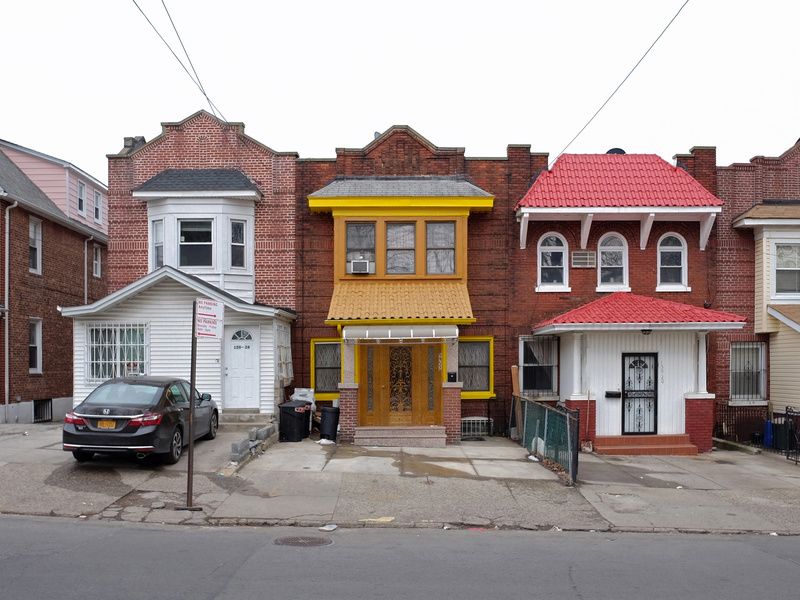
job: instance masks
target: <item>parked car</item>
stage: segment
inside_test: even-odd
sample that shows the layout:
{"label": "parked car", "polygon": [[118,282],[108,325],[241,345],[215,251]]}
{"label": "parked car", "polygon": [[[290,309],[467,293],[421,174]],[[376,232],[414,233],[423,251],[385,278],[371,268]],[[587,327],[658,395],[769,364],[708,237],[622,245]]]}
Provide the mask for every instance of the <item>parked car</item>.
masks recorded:
{"label": "parked car", "polygon": [[154,454],[161,455],[169,465],[178,462],[188,441],[189,397],[193,397],[195,402],[194,419],[194,438],[212,439],[216,437],[218,426],[218,409],[210,394],[190,393],[190,383],[182,379],[138,376],[112,379],[100,385],[81,403],[65,416],[63,430],[63,450],[72,452],[75,459],[81,462],[90,460],[96,452],[133,454],[139,458]]}

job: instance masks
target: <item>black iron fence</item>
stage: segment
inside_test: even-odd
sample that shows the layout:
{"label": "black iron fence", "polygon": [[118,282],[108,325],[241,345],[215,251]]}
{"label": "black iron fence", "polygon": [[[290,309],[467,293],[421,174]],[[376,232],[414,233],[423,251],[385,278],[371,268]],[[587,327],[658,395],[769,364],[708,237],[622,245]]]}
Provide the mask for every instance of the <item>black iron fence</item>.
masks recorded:
{"label": "black iron fence", "polygon": [[717,402],[715,406],[715,414],[714,437],[741,443],[752,443],[760,445],[765,427],[765,423],[768,419],[769,414],[766,406],[732,406],[725,402]]}
{"label": "black iron fence", "polygon": [[571,410],[561,406],[553,406],[527,398],[514,396],[516,436],[524,447],[541,460],[546,460],[559,465],[566,475],[571,485],[577,480],[579,443],[579,410]]}

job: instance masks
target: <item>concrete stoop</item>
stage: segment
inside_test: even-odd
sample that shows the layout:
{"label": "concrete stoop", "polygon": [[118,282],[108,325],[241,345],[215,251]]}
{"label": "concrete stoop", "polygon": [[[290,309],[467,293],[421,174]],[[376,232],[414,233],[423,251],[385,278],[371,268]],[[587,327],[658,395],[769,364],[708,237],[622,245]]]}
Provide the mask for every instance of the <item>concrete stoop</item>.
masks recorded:
{"label": "concrete stoop", "polygon": [[408,427],[386,426],[384,427],[357,427],[355,431],[354,444],[362,446],[442,448],[446,447],[446,429],[442,426],[412,426]]}

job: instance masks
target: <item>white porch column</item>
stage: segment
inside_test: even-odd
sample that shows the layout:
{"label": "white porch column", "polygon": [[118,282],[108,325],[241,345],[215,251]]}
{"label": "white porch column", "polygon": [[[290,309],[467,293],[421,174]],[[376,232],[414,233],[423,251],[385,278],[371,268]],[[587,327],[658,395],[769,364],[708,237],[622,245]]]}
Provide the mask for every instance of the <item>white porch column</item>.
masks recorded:
{"label": "white porch column", "polygon": [[697,333],[697,345],[698,351],[696,393],[707,393],[707,348],[706,341],[708,332],[702,331]]}
{"label": "white porch column", "polygon": [[574,335],[574,342],[572,348],[572,357],[571,357],[573,365],[572,378],[572,399],[582,399],[584,398],[582,386],[582,367],[581,356],[584,332],[576,332]]}

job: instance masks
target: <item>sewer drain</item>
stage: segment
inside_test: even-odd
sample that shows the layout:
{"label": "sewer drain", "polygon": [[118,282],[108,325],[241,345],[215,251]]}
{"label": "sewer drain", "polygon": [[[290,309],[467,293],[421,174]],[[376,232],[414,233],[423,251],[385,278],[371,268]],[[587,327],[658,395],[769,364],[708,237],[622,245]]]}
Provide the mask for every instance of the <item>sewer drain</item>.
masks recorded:
{"label": "sewer drain", "polygon": [[275,539],[274,544],[279,545],[301,547],[309,547],[329,545],[333,543],[333,540],[329,538],[306,536],[291,536],[287,537],[283,537]]}

